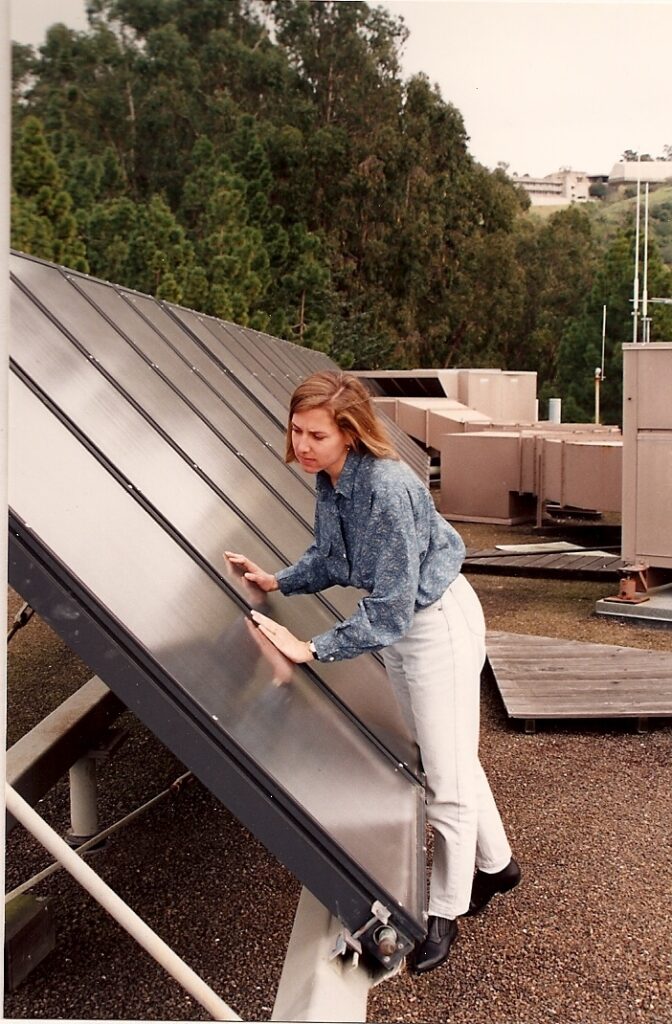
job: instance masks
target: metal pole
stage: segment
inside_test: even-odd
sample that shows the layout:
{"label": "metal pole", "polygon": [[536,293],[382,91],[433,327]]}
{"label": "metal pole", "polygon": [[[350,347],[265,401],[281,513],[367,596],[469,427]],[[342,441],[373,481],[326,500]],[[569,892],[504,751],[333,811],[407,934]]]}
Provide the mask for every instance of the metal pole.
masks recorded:
{"label": "metal pole", "polygon": [[600,392],[601,384],[604,378],[605,347],[606,329],[606,318],[607,308],[605,303],[603,306],[602,329],[601,362],[600,367],[596,367],[594,372],[595,384],[595,423],[600,424]]}
{"label": "metal pole", "polygon": [[194,999],[200,1003],[215,1020],[238,1021],[243,1020],[189,967],[175,953],[66,843],[31,807],[10,785],[5,783],[5,796],[7,809],[73,876],[103,907]]}
{"label": "metal pole", "polygon": [[595,370],[595,423],[600,424],[600,394],[601,372],[599,366]]}
{"label": "metal pole", "polygon": [[648,343],[649,339],[648,296],[648,225],[649,203],[649,183],[646,181],[645,190],[645,207],[644,230],[643,282],[642,313],[643,336],[642,337],[643,342]]}
{"label": "metal pole", "polygon": [[97,788],[97,766],[93,757],[86,755],[74,763],[69,770],[71,826],[70,845],[78,845],[94,836],[98,831]]}
{"label": "metal pole", "polygon": [[601,379],[604,380],[605,356],[606,327],[607,311],[607,307],[605,303],[603,306],[602,336],[601,363]]}
{"label": "metal pole", "polygon": [[633,343],[637,343],[638,314],[639,300],[639,246],[640,224],[640,163],[638,158],[637,187],[636,210],[635,260],[633,290]]}

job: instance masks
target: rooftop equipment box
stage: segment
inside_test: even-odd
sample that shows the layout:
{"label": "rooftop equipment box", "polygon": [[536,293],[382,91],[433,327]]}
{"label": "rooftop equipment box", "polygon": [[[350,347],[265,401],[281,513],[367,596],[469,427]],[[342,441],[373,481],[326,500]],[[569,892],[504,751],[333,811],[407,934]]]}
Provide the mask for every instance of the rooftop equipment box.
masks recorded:
{"label": "rooftop equipment box", "polygon": [[537,377],[536,372],[525,372],[503,371],[495,369],[465,369],[460,371],[458,397],[463,404],[480,412],[495,420],[512,420],[535,421],[537,417],[536,393]]}
{"label": "rooftop equipment box", "polygon": [[647,565],[651,568],[661,570],[652,584],[669,580],[672,567],[672,533],[669,520],[669,511],[672,506],[672,392],[672,342],[643,344],[624,344],[623,349],[624,387],[623,429],[624,447],[622,505],[622,556],[624,560]]}
{"label": "rooftop equipment box", "polygon": [[532,496],[521,494],[521,448],[523,440],[518,433],[489,433],[444,435],[441,440],[441,473],[440,510],[449,520],[499,523],[508,525],[527,521],[535,516]]}

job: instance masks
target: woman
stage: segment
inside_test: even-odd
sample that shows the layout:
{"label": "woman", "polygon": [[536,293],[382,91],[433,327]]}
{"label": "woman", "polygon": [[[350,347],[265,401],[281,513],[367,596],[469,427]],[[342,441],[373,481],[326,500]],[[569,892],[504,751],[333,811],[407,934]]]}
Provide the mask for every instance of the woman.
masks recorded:
{"label": "woman", "polygon": [[434,828],[434,852],[430,886],[428,936],[416,949],[411,966],[416,973],[428,972],[444,962],[457,935],[457,917],[479,913],[494,895],[512,889],[521,878],[478,755],[480,673],[485,657],[485,626],[479,599],[460,571],[466,548],[456,531],[438,514],[428,491],[397,455],[373,409],[368,392],[356,377],[340,372],[316,372],[297,387],[291,399],[285,462],[298,461],[305,472],[316,475],[315,542],[296,563],[272,576],[240,554],[226,551],[226,557],[265,592],[280,590],[283,594],[314,593],[333,585],[352,585],[368,592],[351,617],[322,634],[304,641],[256,610],[251,615],[261,632],[293,663],[348,659],[368,651],[380,651],[403,713],[419,745],[426,779],[428,818]]}

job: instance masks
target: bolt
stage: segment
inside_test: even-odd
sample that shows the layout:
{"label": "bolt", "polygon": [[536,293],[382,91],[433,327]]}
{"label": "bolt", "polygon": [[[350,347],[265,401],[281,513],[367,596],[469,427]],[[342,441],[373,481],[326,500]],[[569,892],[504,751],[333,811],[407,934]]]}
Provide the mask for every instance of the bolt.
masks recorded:
{"label": "bolt", "polygon": [[374,940],[377,945],[379,953],[389,956],[396,950],[398,936],[395,930],[387,925],[378,929],[374,935]]}

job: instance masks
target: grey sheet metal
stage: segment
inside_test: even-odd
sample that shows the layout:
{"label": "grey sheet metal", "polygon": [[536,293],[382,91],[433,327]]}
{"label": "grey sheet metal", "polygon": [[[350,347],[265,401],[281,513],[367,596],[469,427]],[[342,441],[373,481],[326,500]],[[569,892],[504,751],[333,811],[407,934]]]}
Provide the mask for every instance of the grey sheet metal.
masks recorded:
{"label": "grey sheet metal", "polygon": [[294,388],[294,383],[284,369],[279,368],[262,348],[253,344],[248,338],[243,329],[223,321],[215,321],[207,326],[218,335],[225,346],[258,378],[260,382],[282,405],[286,415],[289,399]]}

